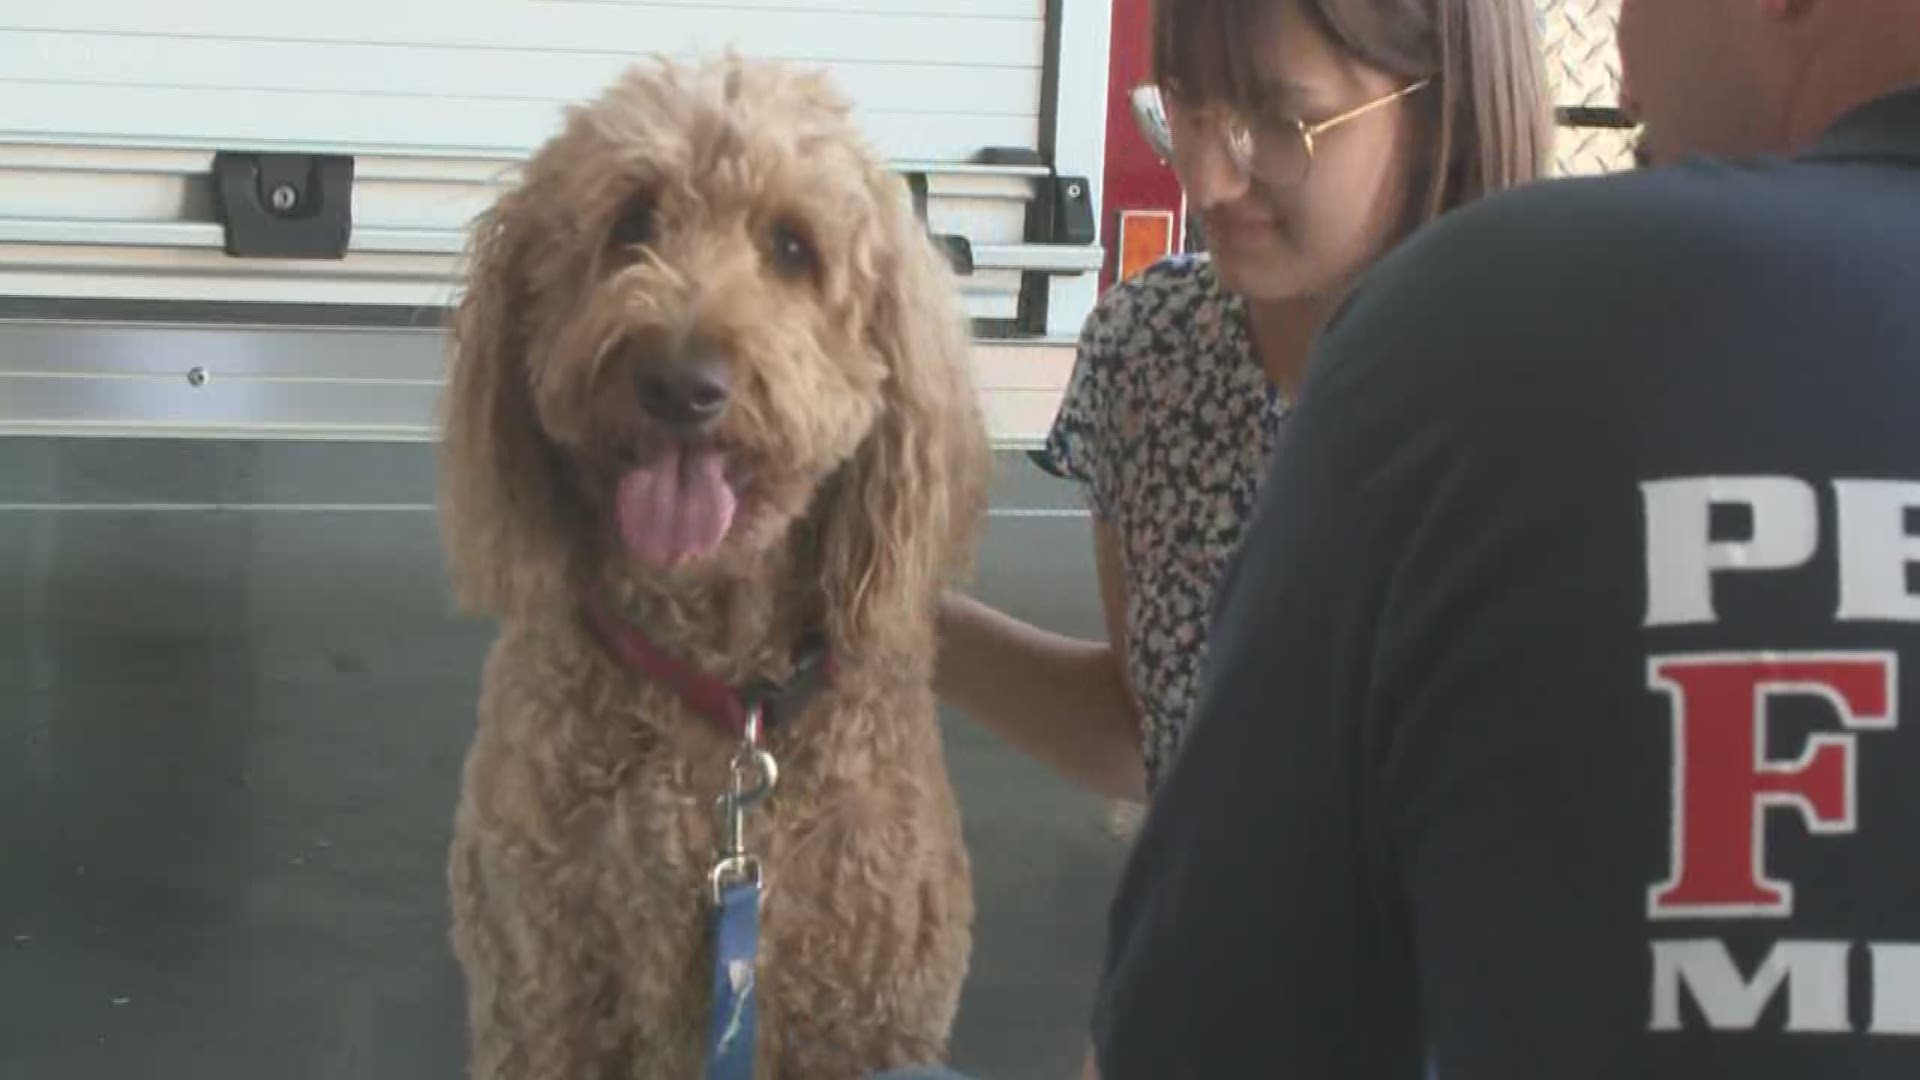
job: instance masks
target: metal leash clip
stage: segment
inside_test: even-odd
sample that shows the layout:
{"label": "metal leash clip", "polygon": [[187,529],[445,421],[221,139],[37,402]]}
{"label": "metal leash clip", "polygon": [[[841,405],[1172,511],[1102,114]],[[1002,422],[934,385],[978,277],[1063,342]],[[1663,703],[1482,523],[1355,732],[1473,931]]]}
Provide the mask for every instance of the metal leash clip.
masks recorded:
{"label": "metal leash clip", "polygon": [[758,857],[747,851],[745,841],[745,820],[747,812],[770,797],[778,779],[777,763],[771,754],[760,746],[762,711],[756,704],[749,711],[741,744],[731,763],[729,787],[717,800],[721,821],[721,849],[709,880],[711,898],[717,907],[721,904],[729,887],[746,884],[758,889],[762,882],[762,865]]}

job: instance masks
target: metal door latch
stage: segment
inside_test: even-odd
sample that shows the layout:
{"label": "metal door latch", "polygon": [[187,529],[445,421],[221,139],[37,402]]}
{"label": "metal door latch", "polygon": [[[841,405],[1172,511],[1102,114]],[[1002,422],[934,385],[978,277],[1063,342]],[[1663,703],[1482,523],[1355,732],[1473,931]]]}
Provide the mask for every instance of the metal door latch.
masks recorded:
{"label": "metal door latch", "polygon": [[214,156],[215,202],[225,234],[225,252],[233,257],[344,259],[351,234],[351,205],[354,163],[351,156],[221,151]]}

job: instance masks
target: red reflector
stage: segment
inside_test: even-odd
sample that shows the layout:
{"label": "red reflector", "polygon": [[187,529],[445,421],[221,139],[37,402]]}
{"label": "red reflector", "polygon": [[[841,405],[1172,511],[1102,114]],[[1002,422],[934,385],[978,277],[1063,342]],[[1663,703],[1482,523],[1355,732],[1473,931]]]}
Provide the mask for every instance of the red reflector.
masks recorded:
{"label": "red reflector", "polygon": [[1118,280],[1126,280],[1172,253],[1175,229],[1174,214],[1168,210],[1124,211],[1120,213],[1120,227]]}

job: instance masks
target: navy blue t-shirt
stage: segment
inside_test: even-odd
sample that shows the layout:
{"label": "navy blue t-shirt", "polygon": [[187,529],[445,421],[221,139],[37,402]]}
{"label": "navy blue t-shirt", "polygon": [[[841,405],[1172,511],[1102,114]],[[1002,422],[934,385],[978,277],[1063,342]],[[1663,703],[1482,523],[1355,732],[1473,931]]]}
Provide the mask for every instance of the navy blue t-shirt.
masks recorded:
{"label": "navy blue t-shirt", "polygon": [[1094,1035],[1105,1080],[1249,1077],[1478,1080],[1920,1078],[1920,693],[1903,693],[1903,675],[1920,669],[1920,87],[1856,110],[1805,156],[1541,184],[1454,213],[1387,258],[1329,329],[1221,597],[1195,727],[1156,800],[1114,905]]}

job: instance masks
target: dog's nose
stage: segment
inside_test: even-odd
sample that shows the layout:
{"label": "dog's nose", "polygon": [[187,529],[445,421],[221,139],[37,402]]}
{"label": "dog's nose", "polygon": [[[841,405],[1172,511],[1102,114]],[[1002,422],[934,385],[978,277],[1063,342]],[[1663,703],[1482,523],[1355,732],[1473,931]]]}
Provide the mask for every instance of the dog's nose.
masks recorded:
{"label": "dog's nose", "polygon": [[679,428],[697,430],[709,427],[718,420],[726,408],[730,395],[729,371],[723,361],[707,358],[689,358],[672,360],[649,368],[640,377],[639,391],[642,406],[653,417],[663,423]]}

